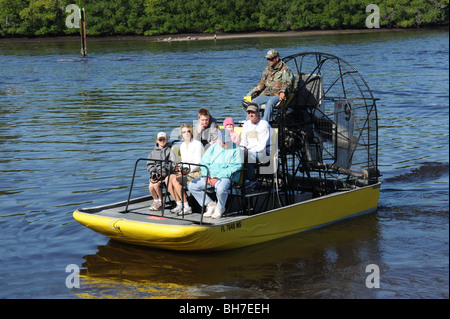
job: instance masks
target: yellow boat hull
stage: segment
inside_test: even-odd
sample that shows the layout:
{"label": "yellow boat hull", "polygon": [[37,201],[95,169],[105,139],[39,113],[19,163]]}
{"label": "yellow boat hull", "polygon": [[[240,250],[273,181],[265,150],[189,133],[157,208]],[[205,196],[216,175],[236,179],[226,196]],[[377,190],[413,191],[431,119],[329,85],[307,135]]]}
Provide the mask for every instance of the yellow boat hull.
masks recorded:
{"label": "yellow boat hull", "polygon": [[223,217],[224,223],[220,224],[174,225],[158,223],[158,218],[144,222],[127,220],[125,213],[123,218],[114,218],[81,212],[77,210],[72,214],[76,220],[87,227],[103,235],[116,240],[129,243],[165,249],[193,251],[222,250],[232,249],[260,243],[319,227],[344,219],[371,212],[377,210],[380,188],[380,183],[373,185],[344,192],[332,194],[250,216],[245,216],[239,219],[228,220]]}

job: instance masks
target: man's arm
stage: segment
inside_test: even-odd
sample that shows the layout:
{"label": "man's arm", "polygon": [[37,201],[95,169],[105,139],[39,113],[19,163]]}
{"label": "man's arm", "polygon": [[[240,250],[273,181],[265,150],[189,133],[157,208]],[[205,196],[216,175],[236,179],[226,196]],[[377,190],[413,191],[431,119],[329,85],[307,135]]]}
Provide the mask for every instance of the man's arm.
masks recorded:
{"label": "man's arm", "polygon": [[246,95],[251,95],[256,92],[261,92],[265,89],[266,85],[267,77],[267,68],[266,68],[263,73],[261,79],[255,88],[254,88]]}

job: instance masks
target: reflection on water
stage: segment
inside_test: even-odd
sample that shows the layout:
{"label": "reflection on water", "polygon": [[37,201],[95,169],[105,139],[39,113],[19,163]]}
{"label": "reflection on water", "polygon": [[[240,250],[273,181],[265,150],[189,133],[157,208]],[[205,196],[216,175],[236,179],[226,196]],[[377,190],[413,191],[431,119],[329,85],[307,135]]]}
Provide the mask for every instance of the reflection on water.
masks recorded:
{"label": "reflection on water", "polygon": [[[2,244],[0,259],[0,298],[136,298],[415,298],[448,298],[448,196],[449,68],[448,29],[380,33],[181,42],[121,41],[90,41],[88,59],[79,58],[79,42],[25,43],[13,42],[0,46],[0,185]],[[378,212],[321,229],[234,251],[203,254],[177,253],[132,246],[112,241],[79,225],[71,216],[77,207],[97,206],[126,199],[135,159],[147,156],[153,147],[156,134],[160,131],[170,132],[182,123],[195,121],[199,107],[208,107],[217,119],[233,116],[235,121],[246,119],[240,107],[242,98],[258,81],[267,62],[263,57],[269,48],[277,48],[283,56],[309,51],[322,51],[340,56],[357,68],[378,98],[379,130],[379,157],[382,185]],[[67,275],[64,271],[69,263],[82,267],[81,288],[68,290],[64,284]],[[365,266],[374,263],[381,268],[381,289],[367,289]],[[145,170],[136,182],[135,196],[147,194]]]}
{"label": "reflection on water", "polygon": [[[165,251],[125,244],[110,240],[107,245],[99,246],[96,254],[85,256],[83,266],[83,294],[97,297],[95,291],[91,291],[91,280],[104,279],[118,283],[116,298],[126,294],[149,298],[157,297],[178,298],[184,291],[192,297],[198,298],[205,297],[216,298],[233,296],[259,298],[317,298],[368,297],[371,292],[365,287],[366,265],[374,263],[382,266],[381,253],[377,245],[379,233],[376,213],[361,218],[357,223],[350,220],[327,228],[296,235],[266,243],[235,250],[210,253],[189,253]],[[173,290],[157,291],[160,286],[177,287]],[[342,276],[348,276],[351,280],[342,282]]]}

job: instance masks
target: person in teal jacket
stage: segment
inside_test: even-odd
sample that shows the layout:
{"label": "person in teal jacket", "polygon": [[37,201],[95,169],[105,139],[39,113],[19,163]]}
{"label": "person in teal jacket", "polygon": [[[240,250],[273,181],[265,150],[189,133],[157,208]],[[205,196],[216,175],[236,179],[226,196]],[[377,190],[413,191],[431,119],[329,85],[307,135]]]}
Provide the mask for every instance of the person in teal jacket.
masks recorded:
{"label": "person in teal jacket", "polygon": [[[228,130],[224,129],[219,131],[217,142],[209,147],[202,157],[201,164],[207,166],[209,171],[209,178],[207,178],[208,174],[206,167],[201,166],[202,177],[195,179],[188,184],[188,189],[200,205],[205,204],[207,209],[203,216],[205,217],[220,218],[225,210],[225,207],[231,182],[231,175],[242,168],[243,160],[242,150],[232,140]],[[217,200],[216,204],[207,194],[205,197],[205,202],[203,202],[206,183],[215,188]],[[234,178],[239,179],[239,174],[235,174]]]}

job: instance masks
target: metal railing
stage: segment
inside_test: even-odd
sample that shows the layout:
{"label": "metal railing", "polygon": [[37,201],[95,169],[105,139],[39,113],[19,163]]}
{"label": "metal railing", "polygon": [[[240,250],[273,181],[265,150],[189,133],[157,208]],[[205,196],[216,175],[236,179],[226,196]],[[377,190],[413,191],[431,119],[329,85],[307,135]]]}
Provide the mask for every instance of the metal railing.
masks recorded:
{"label": "metal railing", "polygon": [[[200,164],[184,162],[174,162],[170,160],[164,160],[144,158],[138,158],[135,163],[129,192],[127,202],[125,209],[124,214],[128,213],[128,209],[133,187],[136,174],[137,166],[140,161],[144,161],[156,163],[162,173],[165,169],[169,173],[161,178],[161,187],[165,186],[166,190],[166,195],[163,194],[163,199],[161,213],[161,217],[165,216],[164,215],[165,199],[169,192],[168,190],[170,183],[170,177],[167,181],[168,185],[165,185],[165,178],[175,173],[175,166],[184,167],[189,167],[193,166],[202,167],[206,168],[207,172],[203,202],[201,206],[201,210],[200,225],[203,221],[204,205],[206,197],[206,192],[208,185],[208,181],[210,178],[209,168],[207,166]],[[182,185],[183,183],[183,178],[185,178],[185,175],[181,174],[182,178]],[[184,206],[182,212],[182,218],[184,218]],[[182,192],[183,200],[185,192]],[[184,199],[182,202],[184,203]]]}

